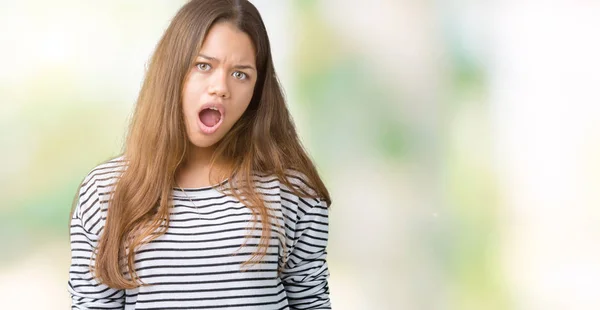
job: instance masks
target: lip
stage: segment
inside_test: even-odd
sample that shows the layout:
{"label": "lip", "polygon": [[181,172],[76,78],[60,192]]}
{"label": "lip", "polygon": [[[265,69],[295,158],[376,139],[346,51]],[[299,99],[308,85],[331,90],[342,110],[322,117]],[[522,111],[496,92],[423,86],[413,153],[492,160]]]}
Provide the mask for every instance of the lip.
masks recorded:
{"label": "lip", "polygon": [[[222,124],[225,117],[225,111],[224,106],[222,103],[218,102],[209,102],[204,104],[203,104],[197,112],[197,122],[200,129],[204,134],[211,134],[215,132],[220,126]],[[204,110],[204,109],[213,108],[217,108],[217,109],[221,115],[219,122],[212,127],[208,127],[201,122],[200,118],[200,112]]]}

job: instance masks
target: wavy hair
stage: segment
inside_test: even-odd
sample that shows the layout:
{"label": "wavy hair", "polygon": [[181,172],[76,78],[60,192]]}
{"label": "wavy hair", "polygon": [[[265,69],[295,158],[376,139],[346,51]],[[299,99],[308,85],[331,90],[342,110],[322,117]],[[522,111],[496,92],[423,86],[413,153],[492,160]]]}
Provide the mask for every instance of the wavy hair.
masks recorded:
{"label": "wavy hair", "polygon": [[[321,199],[331,205],[330,196],[315,167],[300,141],[286,105],[282,91],[274,69],[268,36],[260,14],[250,2],[245,0],[191,0],[179,10],[161,38],[151,59],[137,101],[122,153],[127,166],[117,181],[110,199],[105,227],[99,240],[93,272],[100,282],[114,288],[127,289],[143,285],[135,270],[135,252],[139,246],[165,233],[168,226],[172,189],[175,185],[175,176],[185,159],[191,143],[186,134],[182,105],[183,85],[206,35],[211,26],[220,21],[230,22],[250,37],[255,49],[258,75],[252,99],[247,109],[233,127],[218,143],[211,162],[211,168],[219,157],[232,164],[226,176],[235,190],[232,194],[252,210],[254,222],[271,223],[272,217],[264,201],[254,187],[253,175],[274,175],[296,194]],[[253,255],[251,261],[256,262],[264,257],[272,231],[270,225],[263,225],[258,249]],[[288,179],[290,169],[303,175],[308,188],[292,185]]]}

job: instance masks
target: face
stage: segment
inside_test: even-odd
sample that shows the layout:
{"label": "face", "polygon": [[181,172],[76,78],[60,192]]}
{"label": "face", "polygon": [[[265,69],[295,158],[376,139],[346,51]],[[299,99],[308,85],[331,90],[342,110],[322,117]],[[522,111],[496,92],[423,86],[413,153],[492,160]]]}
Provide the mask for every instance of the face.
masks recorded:
{"label": "face", "polygon": [[195,61],[186,79],[183,89],[183,110],[188,138],[197,148],[209,148],[215,145],[232,127],[245,111],[249,104],[252,97],[257,75],[254,47],[249,36],[230,23],[222,22],[212,26],[207,34]]}

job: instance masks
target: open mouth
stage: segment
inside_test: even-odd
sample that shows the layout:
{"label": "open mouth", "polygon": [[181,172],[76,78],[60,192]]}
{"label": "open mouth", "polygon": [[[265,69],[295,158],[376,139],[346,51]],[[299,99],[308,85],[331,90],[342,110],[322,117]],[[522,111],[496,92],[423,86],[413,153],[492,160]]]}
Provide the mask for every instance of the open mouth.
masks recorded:
{"label": "open mouth", "polygon": [[200,128],[204,133],[209,134],[214,132],[219,127],[223,120],[223,115],[221,111],[216,107],[208,107],[201,110],[198,115],[199,119]]}
{"label": "open mouth", "polygon": [[200,120],[204,125],[210,128],[216,126],[220,121],[222,116],[220,112],[219,112],[217,108],[209,108],[202,110],[199,114]]}

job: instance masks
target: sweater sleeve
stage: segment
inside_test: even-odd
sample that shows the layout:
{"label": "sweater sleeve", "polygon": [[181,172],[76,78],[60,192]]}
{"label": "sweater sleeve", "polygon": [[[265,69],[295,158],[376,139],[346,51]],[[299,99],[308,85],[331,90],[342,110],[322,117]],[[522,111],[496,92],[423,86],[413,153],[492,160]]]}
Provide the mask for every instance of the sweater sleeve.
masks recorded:
{"label": "sweater sleeve", "polygon": [[90,269],[95,262],[95,251],[104,222],[105,216],[102,210],[97,186],[93,177],[88,176],[81,187],[77,204],[70,222],[70,235],[71,257],[68,285],[68,290],[71,296],[71,309],[124,309],[125,295],[123,290],[114,289],[98,282],[94,277]]}
{"label": "sweater sleeve", "polygon": [[288,246],[292,245],[288,250],[288,256],[283,268],[281,276],[288,298],[290,309],[331,309],[328,283],[329,273],[326,259],[327,255],[326,249],[328,240],[328,210],[326,202],[315,199],[308,199],[300,198],[294,216],[292,235],[288,237]]}

